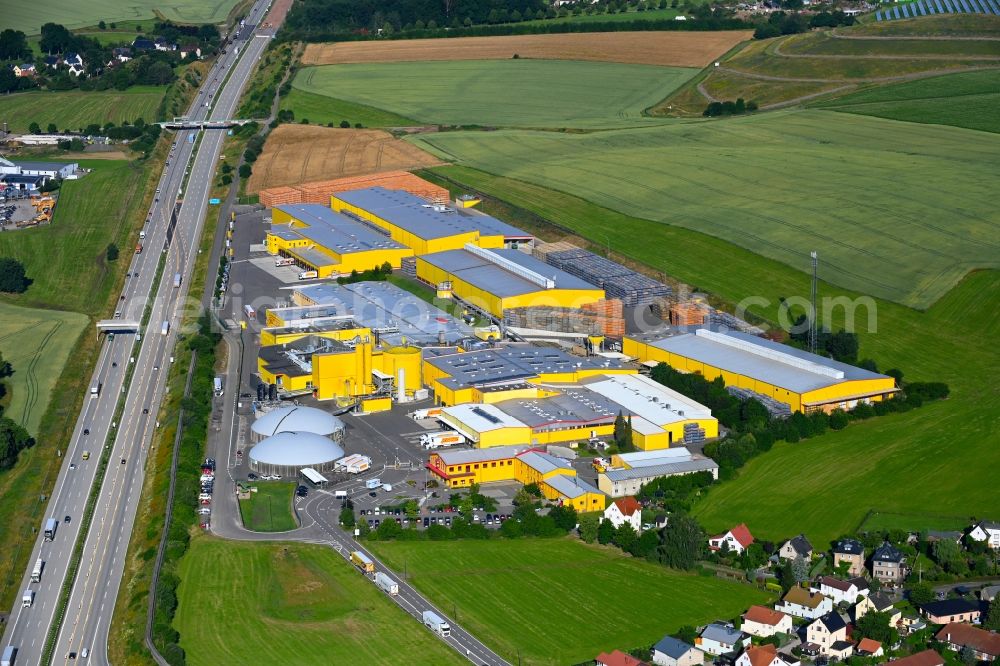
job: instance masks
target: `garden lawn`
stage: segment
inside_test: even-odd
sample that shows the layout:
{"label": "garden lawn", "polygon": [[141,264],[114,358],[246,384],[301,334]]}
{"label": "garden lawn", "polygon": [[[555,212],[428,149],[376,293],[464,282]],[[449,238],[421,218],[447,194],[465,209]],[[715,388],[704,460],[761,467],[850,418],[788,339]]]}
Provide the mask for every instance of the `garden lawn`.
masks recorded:
{"label": "garden lawn", "polygon": [[141,204],[150,170],[148,166],[113,160],[83,160],[80,165],[93,171],[78,180],[67,181],[62,185],[51,224],[0,234],[0,255],[14,257],[23,263],[33,283],[24,294],[6,299],[21,305],[57,308],[93,315],[110,316],[101,310],[108,301],[109,291],[115,286],[117,269],[106,261],[106,247],[111,242],[115,242],[121,251],[117,262],[127,267],[135,240],[131,233],[138,208]]}
{"label": "garden lawn", "polygon": [[920,123],[947,125],[1000,133],[1000,115],[996,111],[1000,101],[1000,69],[952,74],[891,85],[855,93],[816,106],[843,112]]}
{"label": "garden lawn", "polygon": [[441,542],[374,542],[368,545],[391,569],[408,572],[408,581],[450,616],[457,612],[457,622],[511,662],[536,665],[583,663],[605,650],[647,647],[685,624],[695,625],[720,618],[734,618],[752,604],[767,602],[768,596],[756,588],[715,578],[687,574],[626,556],[613,547],[589,546],[575,539],[527,539]]}
{"label": "garden lawn", "polygon": [[136,86],[124,91],[111,90],[103,91],[36,91],[0,96],[0,115],[9,125],[11,132],[26,133],[31,122],[37,122],[44,133],[49,123],[54,123],[60,132],[66,129],[76,132],[92,123],[103,125],[109,122],[119,125],[124,121],[132,122],[141,117],[147,122],[155,121],[156,111],[167,88],[155,86]]}
{"label": "garden lawn", "polygon": [[239,501],[241,517],[246,528],[253,531],[262,532],[281,532],[293,530],[298,526],[292,511],[292,504],[296,483],[277,482],[261,482],[256,485],[257,493],[250,493],[250,499]]}
{"label": "garden lawn", "polygon": [[[796,268],[808,268],[810,250],[819,252],[821,278],[837,285],[922,309],[931,305],[972,269],[1000,267],[1000,228],[989,174],[1000,171],[1000,136],[956,128],[895,122],[864,116],[809,110],[776,112],[716,121],[677,121],[658,127],[578,134],[516,130],[424,134],[411,139],[442,159],[575,195],[627,215],[707,233]],[[628,252],[648,243],[647,236],[621,233],[608,224],[595,240],[606,234],[614,248]],[[712,257],[701,256],[698,261],[715,263]]]}
{"label": "garden lawn", "polygon": [[214,0],[210,3],[199,0],[132,0],[128,3],[117,0],[92,0],[88,2],[70,2],[66,0],[42,0],[34,3],[12,3],[4,6],[4,27],[23,31],[29,35],[39,34],[42,24],[54,22],[71,29],[94,26],[101,20],[108,22],[132,21],[150,19],[157,16],[180,23],[212,23],[224,21],[237,0]]}
{"label": "garden lawn", "polygon": [[3,380],[7,393],[3,415],[22,425],[33,435],[38,435],[39,422],[49,403],[51,393],[69,355],[80,334],[89,321],[85,315],[61,311],[24,308],[0,302],[0,352],[13,369],[13,374]]}
{"label": "garden lawn", "polygon": [[[776,540],[804,532],[818,545],[857,528],[871,511],[929,516],[928,527],[944,517],[996,514],[995,471],[1000,465],[1000,396],[994,372],[1000,365],[1000,352],[990,341],[1000,339],[1000,271],[975,271],[925,313],[875,298],[875,329],[869,329],[862,309],[856,326],[861,342],[860,358],[874,358],[882,369],[901,368],[909,381],[946,381],[951,387],[951,397],[910,412],[852,424],[845,430],[791,445],[780,444],[743,467],[738,478],[713,489],[694,509],[708,531],[719,531],[745,521],[757,538]],[[809,295],[809,275],[729,243],[686,229],[658,224],[605,209],[576,197],[466,168],[448,167],[433,170],[462,183],[454,192],[481,191],[572,229],[603,247],[606,229],[616,229],[612,247],[616,257],[643,262],[733,303],[752,295],[769,303],[751,309],[774,322],[780,297]],[[820,281],[819,297],[860,298],[860,294]],[[843,312],[836,312],[829,325],[835,330],[844,326]]]}
{"label": "garden lawn", "polygon": [[398,607],[335,551],[323,546],[292,543],[260,543],[224,541],[208,537],[194,538],[179,568],[178,607],[174,622],[189,665],[194,666],[222,664],[272,664],[305,665],[403,663],[432,666],[461,664],[465,660]]}
{"label": "garden lawn", "polygon": [[299,90],[381,109],[426,123],[457,125],[572,128],[595,128],[658,124],[664,121],[642,116],[645,109],[657,103],[695,74],[697,69],[598,62],[550,60],[508,59],[502,60],[418,62],[329,65],[301,69],[293,81],[293,87]]}

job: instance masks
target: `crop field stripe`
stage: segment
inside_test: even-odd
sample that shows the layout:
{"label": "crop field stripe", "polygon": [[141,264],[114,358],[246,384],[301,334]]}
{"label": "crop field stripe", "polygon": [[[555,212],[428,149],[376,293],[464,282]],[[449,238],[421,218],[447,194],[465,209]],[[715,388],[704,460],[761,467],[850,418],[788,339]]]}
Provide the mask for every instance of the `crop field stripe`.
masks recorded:
{"label": "crop field stripe", "polygon": [[38,34],[42,25],[48,22],[55,22],[71,29],[95,26],[101,20],[108,22],[141,21],[155,18],[158,11],[167,19],[180,23],[216,23],[224,20],[237,0],[171,0],[165,3],[158,0],[132,0],[128,3],[117,0],[89,0],[85,2],[66,2],[62,0],[43,0],[35,3],[11,3],[4,6],[4,27],[23,31],[29,35]]}
{"label": "crop field stripe", "polygon": [[1000,253],[1000,222],[992,212],[990,183],[979,176],[1000,169],[1000,138],[948,127],[890,122],[856,116],[845,122],[829,112],[793,111],[715,122],[686,122],[662,127],[578,135],[517,131],[424,135],[411,140],[473,167],[568,192],[631,215],[692,228],[731,241],[796,267],[804,265],[810,249],[820,251],[822,275],[833,283],[924,308],[946,292],[971,269],[997,266]]}

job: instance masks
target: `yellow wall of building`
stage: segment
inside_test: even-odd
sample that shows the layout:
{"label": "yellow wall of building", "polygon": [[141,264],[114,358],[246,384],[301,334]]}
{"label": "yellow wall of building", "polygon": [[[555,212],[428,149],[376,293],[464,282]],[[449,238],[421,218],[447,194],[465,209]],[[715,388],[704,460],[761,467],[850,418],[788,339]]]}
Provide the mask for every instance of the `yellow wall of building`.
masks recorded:
{"label": "yellow wall of building", "polygon": [[322,331],[290,331],[280,334],[276,332],[282,328],[280,327],[262,329],[260,336],[260,346],[263,347],[281,344],[288,344],[296,341],[304,337],[313,336],[340,341],[351,340],[356,337],[371,338],[371,329],[363,327],[346,329],[334,329]]}
{"label": "yellow wall of building", "polygon": [[319,400],[369,395],[374,388],[371,378],[372,374],[372,352],[370,343],[360,343],[352,350],[339,353],[331,353],[317,354],[313,356],[313,381]]}
{"label": "yellow wall of building", "polygon": [[385,397],[371,398],[362,400],[361,407],[363,413],[375,413],[389,411],[392,405],[392,401],[390,397]]}
{"label": "yellow wall of building", "polygon": [[423,364],[421,350],[417,347],[392,347],[375,354],[373,358],[373,368],[392,376],[398,382],[400,368],[404,371],[404,390],[409,395],[422,387],[421,369]]}

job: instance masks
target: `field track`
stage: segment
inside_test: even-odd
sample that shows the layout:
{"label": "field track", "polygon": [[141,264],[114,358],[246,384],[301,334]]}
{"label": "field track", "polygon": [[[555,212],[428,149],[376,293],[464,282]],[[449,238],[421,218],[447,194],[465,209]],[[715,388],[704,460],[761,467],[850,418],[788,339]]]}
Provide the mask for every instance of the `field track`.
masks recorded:
{"label": "field track", "polygon": [[522,58],[598,61],[667,66],[702,67],[752,35],[749,31],[718,31],[714,32],[622,32],[451,38],[416,40],[349,42],[308,45],[302,59],[304,65],[388,62],[507,59],[516,54]]}
{"label": "field track", "polygon": [[254,193],[267,188],[378,172],[414,169],[437,165],[442,163],[413,144],[393,138],[389,133],[379,130],[338,129],[304,125],[282,125],[270,134],[263,152],[257,161],[247,187],[248,192]]}

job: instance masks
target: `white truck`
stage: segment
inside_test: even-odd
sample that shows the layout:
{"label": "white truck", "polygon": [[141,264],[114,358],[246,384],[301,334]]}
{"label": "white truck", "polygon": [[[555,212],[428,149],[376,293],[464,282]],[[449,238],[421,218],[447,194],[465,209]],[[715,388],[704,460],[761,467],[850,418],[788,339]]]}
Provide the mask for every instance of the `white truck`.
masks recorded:
{"label": "white truck", "polygon": [[35,594],[35,591],[28,589],[30,590],[25,590],[22,596],[22,608],[29,608],[32,606]]}
{"label": "white truck", "polygon": [[220,376],[216,376],[214,379],[214,391],[216,396],[222,396],[224,392],[223,391],[223,378]]}
{"label": "white truck", "polygon": [[33,568],[31,575],[31,581],[36,583],[41,581],[41,577],[42,571],[44,567],[44,561],[40,556],[36,561]]}
{"label": "white truck", "polygon": [[9,645],[4,648],[2,655],[2,659],[0,659],[0,666],[13,666],[17,653],[17,649],[14,645]]}
{"label": "white truck", "polygon": [[162,323],[161,328],[161,335],[164,336],[168,335],[170,327],[169,321],[164,320]]}
{"label": "white truck", "polygon": [[182,277],[180,272],[178,272],[174,274],[173,283],[173,287],[178,289],[181,285]]}
{"label": "white truck", "polygon": [[381,486],[381,482],[379,478],[373,478],[375,479],[370,479],[366,481],[365,485],[367,489],[374,490]]}
{"label": "white truck", "polygon": [[44,531],[44,540],[49,541],[53,541],[58,527],[59,521],[55,518],[51,518],[46,521]]}
{"label": "white truck", "polygon": [[275,266],[278,267],[286,266],[290,266],[295,264],[295,259],[291,257],[279,257],[275,259]]}
{"label": "white truck", "polygon": [[377,572],[374,579],[377,586],[389,595],[394,596],[399,593],[399,584],[386,574],[382,572]]}
{"label": "white truck", "polygon": [[446,621],[432,611],[424,611],[422,615],[423,622],[430,630],[439,635],[445,637],[450,636],[450,627]]}
{"label": "white truck", "polygon": [[439,431],[437,432],[427,433],[420,435],[420,444],[427,450],[464,444],[467,440],[462,434],[452,431]]}
{"label": "white truck", "polygon": [[306,270],[308,271],[303,271],[298,274],[298,280],[304,280],[316,278],[318,277],[318,272],[314,270]]}
{"label": "white truck", "polygon": [[392,485],[388,483],[383,483],[381,487],[384,492],[391,492],[392,490]]}
{"label": "white truck", "polygon": [[95,381],[91,386],[90,390],[90,394],[92,398],[98,397],[100,392],[101,387],[101,383],[99,381]]}
{"label": "white truck", "polygon": [[433,407],[431,408],[427,408],[415,410],[416,411],[410,413],[410,417],[414,420],[420,420],[436,418],[442,413],[442,407]]}

